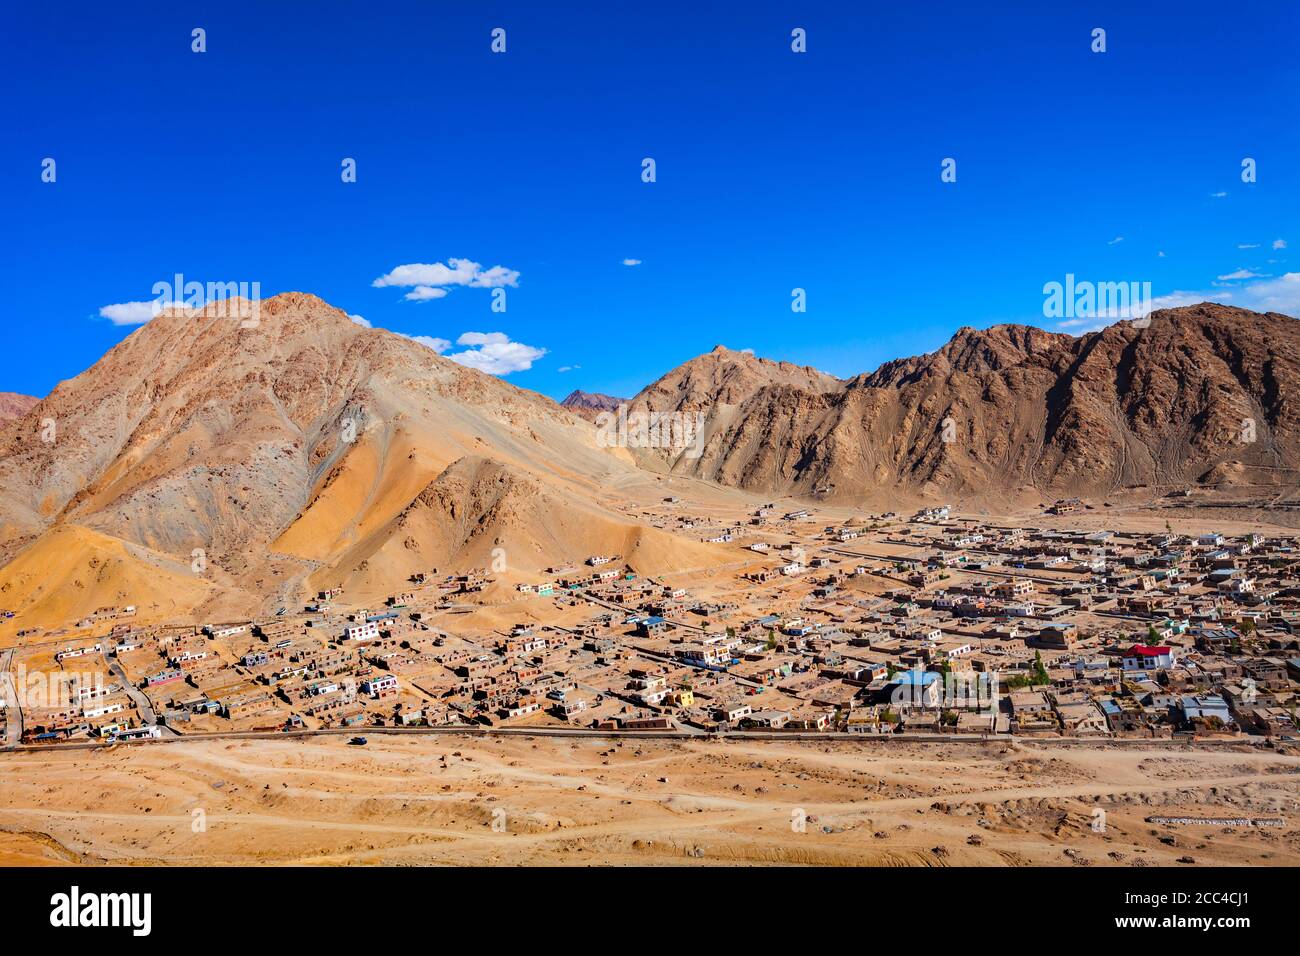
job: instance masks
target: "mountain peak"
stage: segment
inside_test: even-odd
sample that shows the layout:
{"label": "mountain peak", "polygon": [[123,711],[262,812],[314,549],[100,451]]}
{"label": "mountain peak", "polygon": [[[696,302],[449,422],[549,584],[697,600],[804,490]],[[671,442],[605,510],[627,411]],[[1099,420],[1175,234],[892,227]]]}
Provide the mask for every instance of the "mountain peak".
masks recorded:
{"label": "mountain peak", "polygon": [[961,327],[944,346],[936,353],[946,359],[954,370],[969,372],[990,370],[995,371],[1021,362],[1033,355],[1064,346],[1073,341],[1073,336],[1063,333],[1053,333],[1035,326],[1012,324],[1000,324],[981,330],[966,326]]}
{"label": "mountain peak", "polygon": [[561,402],[561,406],[589,421],[595,422],[599,413],[616,411],[621,405],[626,404],[626,399],[598,393],[589,393],[579,390],[574,390]]}
{"label": "mountain peak", "polygon": [[0,392],[0,422],[21,418],[28,411],[41,400],[32,396],[9,392]]}
{"label": "mountain peak", "polygon": [[739,405],[766,386],[787,386],[817,394],[839,389],[843,384],[839,379],[811,367],[759,358],[749,351],[740,352],[718,344],[710,352],[694,357],[666,374],[644,389],[632,401],[633,405],[657,411],[687,411],[715,405]]}
{"label": "mountain peak", "polygon": [[0,431],[0,556],[62,523],[83,524],[159,554],[183,555],[200,546],[214,563],[238,575],[256,553],[311,510],[312,518],[297,534],[338,559],[353,521],[370,529],[369,518],[356,516],[368,498],[348,499],[344,491],[370,489],[389,506],[405,493],[408,480],[468,453],[493,454],[534,471],[559,470],[553,455],[566,455],[565,474],[600,474],[614,467],[591,442],[590,429],[547,399],[436,354],[432,349],[392,333],[365,329],[315,295],[288,293],[260,301],[253,318],[240,318],[240,300],[163,312],[121,340],[90,368],[55,388],[42,405],[42,416],[58,421],[57,442],[36,441],[9,426]]}

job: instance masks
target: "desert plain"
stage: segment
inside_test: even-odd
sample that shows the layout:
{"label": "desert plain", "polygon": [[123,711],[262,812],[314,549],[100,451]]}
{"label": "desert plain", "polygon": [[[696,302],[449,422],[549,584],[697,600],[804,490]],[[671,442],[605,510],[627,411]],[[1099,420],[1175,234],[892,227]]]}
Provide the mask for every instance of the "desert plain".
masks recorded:
{"label": "desert plain", "polygon": [[[188,741],[144,746],[0,754],[0,863],[12,865],[678,865],[1065,866],[1292,865],[1300,864],[1300,751],[1293,747],[1135,742],[1128,746],[1009,741],[928,744],[897,741],[668,739],[372,734],[366,747],[351,746],[344,736],[301,739]],[[1151,822],[1183,817],[1200,823]]]}

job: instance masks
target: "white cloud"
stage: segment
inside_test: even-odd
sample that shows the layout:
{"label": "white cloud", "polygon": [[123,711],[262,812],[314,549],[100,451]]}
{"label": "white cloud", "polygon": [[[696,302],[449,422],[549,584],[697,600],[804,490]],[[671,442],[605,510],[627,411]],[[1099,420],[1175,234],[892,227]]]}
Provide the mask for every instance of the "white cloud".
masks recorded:
{"label": "white cloud", "polygon": [[574,370],[578,370],[582,368],[581,365],[573,365],[571,366],[568,365],[559,367],[557,371],[561,373],[565,373]]}
{"label": "white cloud", "polygon": [[416,263],[400,265],[372,282],[372,287],[400,287],[412,289],[404,297],[409,301],[427,301],[445,297],[448,293],[447,287],[495,288],[505,286],[517,287],[520,272],[498,265],[485,270],[478,262],[460,258],[449,258],[446,263]]}
{"label": "white cloud", "polygon": [[1231,298],[1231,293],[1219,292],[1177,291],[1166,295],[1153,297],[1148,303],[1134,302],[1131,308],[1131,314],[1121,315],[1112,314],[1073,318],[1057,323],[1056,328],[1069,332],[1074,335],[1081,335],[1102,330],[1119,321],[1138,319],[1153,311],[1197,304],[1207,301],[1219,301]]}
{"label": "white cloud", "polygon": [[1112,240],[1108,242],[1108,245],[1114,245],[1123,242],[1125,237],[1121,236],[1118,236]]}
{"label": "white cloud", "polygon": [[628,266],[636,266],[641,264],[642,260],[631,258],[625,258],[622,262],[623,265]]}
{"label": "white cloud", "polygon": [[1272,244],[1272,249],[1277,250],[1287,249],[1287,242],[1283,239],[1280,238],[1275,240]]}
{"label": "white cloud", "polygon": [[482,288],[495,288],[505,286],[517,287],[519,272],[498,265],[489,269],[479,272],[469,284],[473,287]]}
{"label": "white cloud", "polygon": [[371,322],[360,315],[356,314],[350,314],[349,319],[356,324],[365,328],[371,328],[373,327]]}
{"label": "white cloud", "polygon": [[428,301],[442,298],[448,295],[448,291],[445,289],[422,285],[418,285],[403,297],[408,301]]}
{"label": "white cloud", "polygon": [[1263,312],[1272,311],[1300,317],[1300,272],[1290,272],[1279,277],[1249,284],[1242,290],[1242,302],[1250,308]]}
{"label": "white cloud", "polygon": [[[1232,305],[1260,312],[1275,312],[1300,317],[1300,272],[1291,272],[1278,277],[1258,277],[1262,281],[1250,281],[1228,287],[1233,291],[1221,288],[1205,291],[1191,291],[1179,290],[1160,296],[1153,297],[1146,308],[1134,308],[1134,314],[1139,316],[1155,311],[1209,302]],[[1057,328],[1072,330],[1076,335],[1101,329],[1115,320],[1106,317],[1090,318],[1067,319],[1057,324]]]}
{"label": "white cloud", "polygon": [[530,369],[533,362],[547,354],[547,350],[512,341],[503,333],[466,332],[458,338],[458,344],[478,346],[445,356],[460,364],[494,375],[505,375],[518,371]]}
{"label": "white cloud", "polygon": [[108,305],[100,308],[99,315],[118,326],[144,324],[154,317],[155,302],[128,302]]}
{"label": "white cloud", "polygon": [[487,333],[470,331],[461,334],[457,340],[457,344],[471,346],[495,345],[508,343],[511,339],[504,333],[499,332]]}
{"label": "white cloud", "polygon": [[99,310],[100,317],[108,319],[112,324],[119,326],[140,325],[146,323],[161,312],[173,308],[186,309],[183,302],[165,302],[161,299],[142,302],[138,301],[106,305]]}
{"label": "white cloud", "polygon": [[1166,257],[1166,253],[1162,250],[1160,250],[1157,254],[1158,257],[1162,258]]}
{"label": "white cloud", "polygon": [[[1135,302],[1132,311],[1132,318],[1140,318],[1155,311],[1199,304],[1203,302],[1216,302],[1224,304],[1233,297],[1233,293],[1221,290],[1207,291],[1192,291],[1179,290],[1160,296],[1155,296],[1148,302]],[[1104,328],[1115,321],[1114,316],[1098,319],[1073,319],[1058,324],[1059,328],[1074,328],[1085,326],[1079,332],[1094,331]]]}
{"label": "white cloud", "polygon": [[[445,357],[460,364],[494,375],[504,375],[531,368],[533,363],[548,353],[547,349],[535,347],[512,341],[506,333],[468,331],[457,337],[456,344],[468,347],[460,351],[447,354],[453,346],[452,341],[440,337],[399,332],[395,334],[424,346]],[[569,371],[582,366],[564,366],[560,371]]]}
{"label": "white cloud", "polygon": [[1139,310],[1137,314],[1144,314],[1148,311],[1153,311],[1197,304],[1208,301],[1220,301],[1232,298],[1232,293],[1221,291],[1184,291],[1180,290],[1161,296],[1152,297],[1148,310]]}
{"label": "white cloud", "polygon": [[1057,324],[1057,328],[1066,330],[1077,329],[1081,331],[1094,331],[1102,328],[1111,323],[1109,319],[1097,317],[1088,317],[1086,318],[1075,318],[1062,321]]}
{"label": "white cloud", "polygon": [[1224,198],[1228,195],[1226,191],[1218,191],[1220,192],[1211,193],[1210,196],[1212,198]]}
{"label": "white cloud", "polygon": [[1239,269],[1235,271],[1224,275],[1216,277],[1221,281],[1231,281],[1266,277],[1262,274],[1256,273],[1247,269]]}
{"label": "white cloud", "polygon": [[1236,245],[1239,250],[1245,250],[1259,248],[1259,243],[1244,243]]}
{"label": "white cloud", "polygon": [[450,341],[446,339],[424,335],[415,335],[399,332],[398,335],[428,347],[439,354],[446,352],[453,345]]}

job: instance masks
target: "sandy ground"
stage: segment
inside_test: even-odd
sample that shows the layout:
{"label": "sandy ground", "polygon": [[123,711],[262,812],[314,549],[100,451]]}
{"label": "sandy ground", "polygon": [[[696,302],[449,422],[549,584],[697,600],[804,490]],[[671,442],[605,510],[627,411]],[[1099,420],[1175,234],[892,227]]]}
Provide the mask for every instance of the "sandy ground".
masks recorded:
{"label": "sandy ground", "polygon": [[[614,739],[373,737],[365,748],[349,746],[343,738],[273,741],[210,741],[93,751],[0,754],[0,863],[13,865],[88,864],[519,864],[1124,865],[1300,865],[1300,755],[1250,749],[1050,747],[1028,744],[934,745],[847,741],[675,741]],[[1282,816],[1283,828],[1147,823],[1151,815],[1229,818]],[[1096,810],[1104,811],[1104,832],[1093,830]]]}

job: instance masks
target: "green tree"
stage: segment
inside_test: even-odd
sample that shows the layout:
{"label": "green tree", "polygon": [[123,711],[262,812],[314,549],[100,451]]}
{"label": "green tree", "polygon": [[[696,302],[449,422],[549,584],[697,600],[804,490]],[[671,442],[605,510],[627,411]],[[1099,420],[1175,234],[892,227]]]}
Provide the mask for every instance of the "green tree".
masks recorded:
{"label": "green tree", "polygon": [[1048,684],[1050,681],[1047,671],[1042,659],[1040,650],[1036,650],[1033,677],[1030,683],[1037,684]]}

